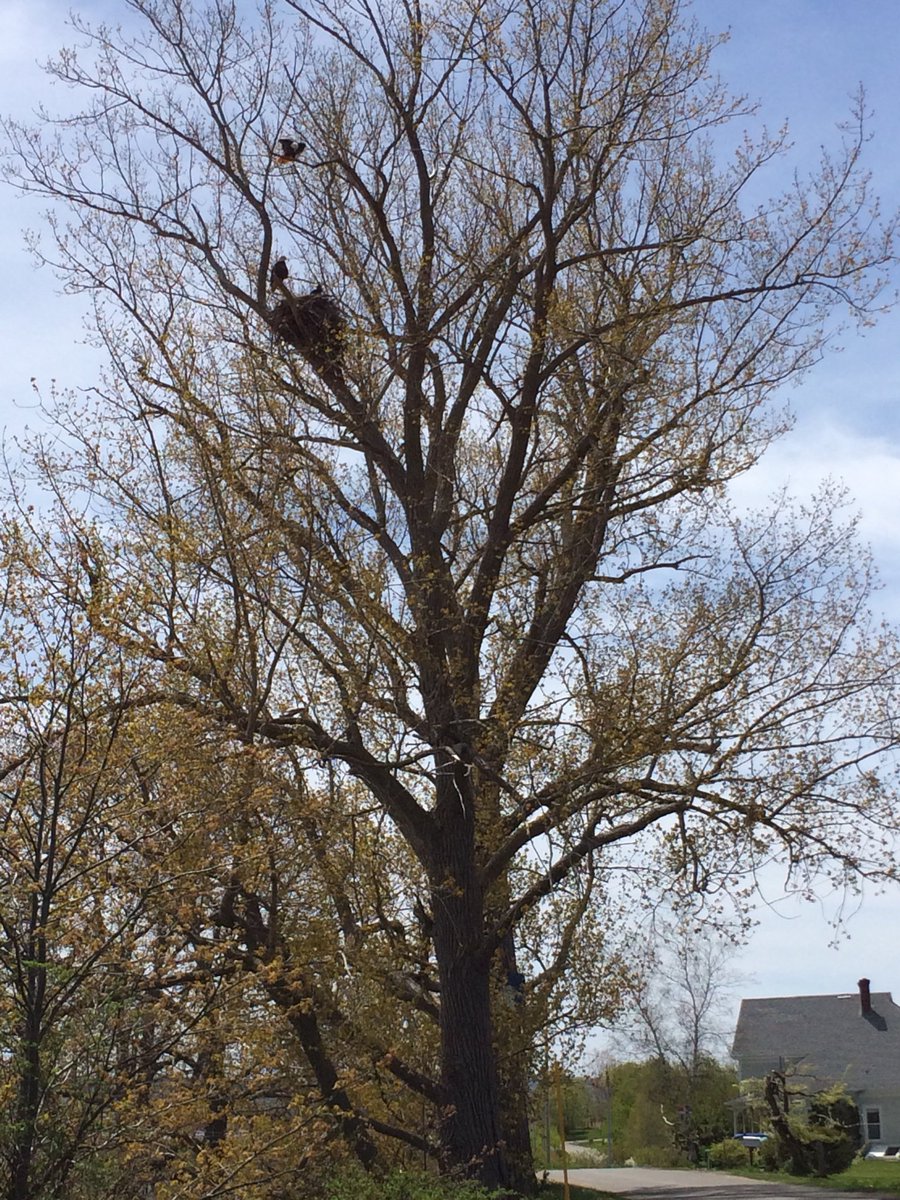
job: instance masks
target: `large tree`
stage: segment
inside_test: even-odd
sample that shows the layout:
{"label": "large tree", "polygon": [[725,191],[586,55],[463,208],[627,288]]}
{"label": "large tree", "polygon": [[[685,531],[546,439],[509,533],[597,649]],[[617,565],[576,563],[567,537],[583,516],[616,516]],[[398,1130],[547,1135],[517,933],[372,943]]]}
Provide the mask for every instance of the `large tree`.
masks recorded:
{"label": "large tree", "polygon": [[[727,483],[756,462],[785,420],[765,403],[818,359],[843,310],[868,319],[892,252],[893,224],[881,225],[862,169],[859,113],[813,176],[764,201],[787,140],[743,134],[725,158],[726,129],[748,112],[710,73],[715,41],[687,23],[677,0],[341,3],[292,0],[243,20],[229,1],[132,0],[126,30],[76,28],[83,44],[50,67],[83,98],[84,112],[34,131],[11,126],[11,172],[22,187],[55,200],[53,262],[71,290],[90,292],[111,370],[91,401],[56,405],[57,434],[34,458],[58,497],[62,534],[84,547],[83,607],[97,631],[146,663],[146,699],[179,704],[217,732],[278,757],[294,786],[295,824],[332,902],[336,961],[351,978],[362,955],[386,960],[367,974],[439,1027],[438,1078],[405,1063],[396,1046],[378,1059],[436,1109],[442,1164],[494,1184],[529,1186],[530,1164],[523,1118],[528,1038],[593,906],[609,893],[616,870],[695,895],[746,891],[756,865],[782,853],[793,872],[832,871],[842,884],[889,868],[894,799],[880,767],[896,740],[895,643],[865,617],[871,571],[826,491],[809,508],[737,519],[726,506]],[[311,1015],[304,1045],[326,1099],[365,1162],[377,1124],[328,1055],[329,1011],[308,964],[291,959],[284,895],[231,872],[221,876],[224,927],[287,1013]],[[344,870],[369,854],[379,881],[364,892]],[[279,253],[291,273],[269,278]]]}

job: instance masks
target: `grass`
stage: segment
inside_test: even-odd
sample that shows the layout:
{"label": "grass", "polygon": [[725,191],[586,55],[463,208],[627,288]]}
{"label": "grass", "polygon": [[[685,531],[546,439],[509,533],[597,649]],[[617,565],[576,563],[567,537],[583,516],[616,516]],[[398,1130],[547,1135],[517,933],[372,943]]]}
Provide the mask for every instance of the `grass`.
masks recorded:
{"label": "grass", "polygon": [[605,1126],[591,1126],[589,1127],[576,1128],[567,1133],[567,1140],[588,1143],[592,1144],[601,1142],[605,1143],[607,1139],[607,1130]]}
{"label": "grass", "polygon": [[[562,1153],[558,1148],[552,1147],[548,1161],[542,1150],[534,1155],[534,1163],[535,1169],[538,1174],[545,1170],[562,1170],[564,1165]],[[573,1166],[571,1156],[567,1156],[565,1165],[571,1169]]]}
{"label": "grass", "polygon": [[876,1160],[862,1160],[852,1164],[850,1168],[840,1176],[834,1178],[844,1182],[839,1185],[836,1181],[835,1186],[844,1186],[874,1190],[900,1193],[900,1164],[892,1162],[880,1162]]}
{"label": "grass", "polygon": [[900,1164],[883,1162],[875,1160],[857,1160],[844,1172],[823,1178],[794,1176],[784,1172],[768,1172],[755,1168],[729,1168],[723,1173],[738,1175],[761,1181],[779,1181],[825,1189],[841,1190],[900,1195]]}

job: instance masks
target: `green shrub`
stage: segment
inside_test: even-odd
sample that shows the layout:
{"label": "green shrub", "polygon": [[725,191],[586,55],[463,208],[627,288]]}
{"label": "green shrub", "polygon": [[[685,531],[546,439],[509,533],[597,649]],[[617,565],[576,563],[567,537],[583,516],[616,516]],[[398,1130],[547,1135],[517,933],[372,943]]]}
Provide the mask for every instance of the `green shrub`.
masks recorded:
{"label": "green shrub", "polygon": [[320,1200],[489,1200],[490,1194],[476,1184],[449,1180],[421,1171],[394,1170],[383,1176],[370,1175],[352,1166],[348,1166],[330,1177],[323,1189],[316,1193]]}
{"label": "green shrub", "polygon": [[818,1175],[832,1175],[841,1173],[848,1168],[854,1159],[856,1150],[852,1138],[847,1134],[839,1130],[816,1129],[816,1136],[811,1142],[812,1158],[813,1164],[812,1173]]}
{"label": "green shrub", "polygon": [[645,1146],[635,1150],[631,1156],[638,1166],[665,1168],[687,1166],[687,1159],[684,1153],[673,1146]]}
{"label": "green shrub", "polygon": [[756,1155],[756,1164],[766,1171],[777,1171],[781,1169],[781,1164],[784,1158],[784,1152],[777,1136],[771,1135],[760,1145]]}
{"label": "green shrub", "polygon": [[799,1124],[792,1129],[800,1147],[793,1148],[786,1145],[776,1136],[771,1136],[761,1145],[759,1153],[759,1163],[765,1170],[782,1170],[798,1176],[816,1175],[822,1177],[842,1173],[852,1162],[856,1152],[852,1138],[842,1130],[822,1126]]}
{"label": "green shrub", "polygon": [[708,1161],[710,1166],[716,1169],[724,1169],[749,1166],[750,1158],[747,1146],[735,1138],[727,1138],[708,1147]]}

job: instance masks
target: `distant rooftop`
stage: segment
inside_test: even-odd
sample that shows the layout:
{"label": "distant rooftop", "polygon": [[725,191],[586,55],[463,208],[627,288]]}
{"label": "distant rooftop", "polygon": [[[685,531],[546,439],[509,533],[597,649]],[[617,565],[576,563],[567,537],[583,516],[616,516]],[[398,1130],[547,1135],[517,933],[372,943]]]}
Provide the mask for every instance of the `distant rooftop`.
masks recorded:
{"label": "distant rooftop", "polygon": [[782,1065],[789,1065],[813,1087],[834,1081],[843,1082],[849,1091],[897,1091],[900,1084],[900,1010],[889,992],[870,993],[864,979],[858,992],[833,995],[778,997],[742,1000],[732,1052],[739,1061],[743,1078],[763,1074]]}

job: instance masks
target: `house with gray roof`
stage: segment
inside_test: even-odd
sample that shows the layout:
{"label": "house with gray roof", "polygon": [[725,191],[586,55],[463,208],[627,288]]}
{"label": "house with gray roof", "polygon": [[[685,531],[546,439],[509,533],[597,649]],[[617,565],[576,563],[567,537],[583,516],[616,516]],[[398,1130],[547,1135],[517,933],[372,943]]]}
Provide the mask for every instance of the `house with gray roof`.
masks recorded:
{"label": "house with gray roof", "polygon": [[839,995],[781,997],[742,1000],[732,1051],[738,1063],[738,1079],[761,1078],[774,1069],[783,1071],[812,1094],[836,1082],[843,1083],[859,1109],[862,1140],[900,1144],[900,1009],[889,992],[871,992],[869,980],[862,979],[856,992]]}

